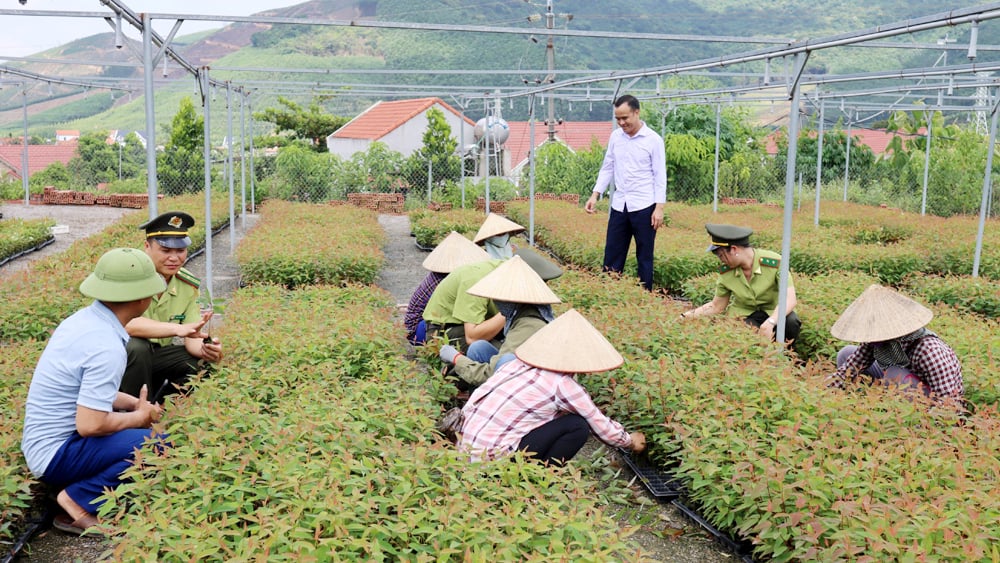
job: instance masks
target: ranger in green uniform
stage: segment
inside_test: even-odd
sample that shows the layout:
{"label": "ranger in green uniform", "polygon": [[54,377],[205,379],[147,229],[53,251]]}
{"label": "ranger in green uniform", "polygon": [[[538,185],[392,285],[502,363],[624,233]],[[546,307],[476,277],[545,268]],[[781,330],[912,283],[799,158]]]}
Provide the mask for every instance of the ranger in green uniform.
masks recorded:
{"label": "ranger in green uniform", "polygon": [[[749,228],[731,225],[707,224],[706,229],[711,237],[711,244],[707,251],[714,252],[722,264],[716,285],[716,292],[712,301],[681,314],[681,318],[718,314],[724,312],[734,316],[742,316],[747,324],[757,328],[764,337],[774,339],[778,312],[780,254],[750,247],[749,238],[753,231]],[[797,338],[801,328],[801,322],[793,310],[797,302],[794,286],[789,276],[786,298],[786,312],[785,335],[786,342]]]}
{"label": "ranger in green uniform", "polygon": [[466,290],[499,266],[503,261],[498,258],[464,265],[455,269],[444,278],[435,289],[424,310],[423,318],[427,323],[427,338],[429,342],[439,335],[443,335],[451,342],[465,351],[471,343],[477,340],[491,340],[501,333],[506,321],[490,299],[467,294]]}
{"label": "ranger in green uniform", "polygon": [[[165,393],[171,393],[184,386],[192,375],[204,368],[206,362],[216,363],[222,359],[222,348],[218,339],[212,338],[201,330],[212,316],[212,312],[201,313],[197,302],[200,292],[200,280],[182,267],[187,260],[187,249],[191,242],[188,233],[195,221],[189,214],[181,212],[167,212],[139,226],[146,231],[145,251],[167,284],[166,291],[152,297],[152,303],[143,315],[129,322],[126,326],[130,339],[127,345],[128,361],[120,388],[122,392],[137,396],[143,384],[147,385],[151,397],[163,387]],[[174,343],[175,338],[181,340],[179,344]]]}

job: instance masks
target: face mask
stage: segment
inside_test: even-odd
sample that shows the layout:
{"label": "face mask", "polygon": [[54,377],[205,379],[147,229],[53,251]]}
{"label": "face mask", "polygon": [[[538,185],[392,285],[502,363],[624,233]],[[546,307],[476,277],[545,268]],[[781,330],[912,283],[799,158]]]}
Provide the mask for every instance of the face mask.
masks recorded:
{"label": "face mask", "polygon": [[504,234],[485,239],[484,244],[484,248],[491,258],[496,259],[509,259],[514,255],[509,243],[510,234]]}

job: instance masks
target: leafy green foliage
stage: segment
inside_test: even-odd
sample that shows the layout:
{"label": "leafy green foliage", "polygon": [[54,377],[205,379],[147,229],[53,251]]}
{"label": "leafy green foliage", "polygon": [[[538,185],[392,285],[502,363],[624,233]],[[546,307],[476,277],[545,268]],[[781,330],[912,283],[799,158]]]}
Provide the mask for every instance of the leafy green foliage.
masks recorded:
{"label": "leafy green foliage", "polygon": [[54,238],[49,228],[55,224],[51,219],[26,220],[14,219],[0,221],[0,261],[10,258],[24,251],[38,247],[43,243]]}
{"label": "leafy green foliage", "polygon": [[[440,410],[432,392],[444,382],[403,358],[403,335],[392,322],[392,300],[376,288],[317,286],[291,291],[273,286],[253,286],[238,291],[228,309],[224,338],[235,345],[225,365],[210,379],[201,381],[195,394],[171,404],[167,427],[173,447],[162,457],[143,452],[139,464],[128,472],[134,481],[115,490],[106,511],[126,533],[115,550],[120,559],[164,559],[176,554],[207,559],[248,559],[265,552],[271,561],[330,560],[552,560],[597,561],[634,559],[622,541],[617,525],[588,496],[591,484],[571,468],[561,473],[520,458],[470,466],[467,457],[434,437],[433,423]],[[367,349],[364,368],[354,373],[351,349]]]}
{"label": "leafy green foliage", "polygon": [[[373,212],[350,206],[327,206],[272,200],[266,204],[268,210],[251,234],[245,237],[237,251],[242,277],[246,283],[269,283],[292,287],[316,284],[373,283],[383,265],[384,257],[380,250],[385,236]],[[349,225],[350,228],[337,232],[331,230],[331,225]]]}
{"label": "leafy green foliage", "polygon": [[[31,339],[44,340],[62,320],[90,301],[78,292],[79,285],[92,270],[95,263],[104,252],[116,247],[142,247],[143,241],[138,225],[148,219],[148,215],[138,211],[123,216],[119,221],[98,234],[75,242],[65,252],[34,261],[28,268],[9,274],[0,285],[0,299],[7,305],[0,309],[0,343]],[[204,247],[204,197],[192,195],[164,199],[159,203],[164,208],[188,212],[197,220],[189,234],[192,239],[191,251]],[[228,216],[222,213],[213,213],[213,227],[218,227],[228,222]],[[218,209],[228,208],[226,201],[217,197],[212,204]]]}
{"label": "leafy green foliage", "polygon": [[411,229],[419,245],[426,248],[434,247],[451,232],[455,231],[464,235],[471,240],[477,232],[483,221],[483,213],[470,209],[452,209],[454,210],[434,212],[426,210],[415,211],[410,214]]}
{"label": "leafy green foliage", "polygon": [[349,118],[326,113],[318,101],[314,99],[307,108],[289,99],[278,96],[278,102],[283,108],[267,108],[263,111],[254,113],[253,118],[273,124],[278,132],[289,131],[295,138],[308,141],[315,152],[327,153],[326,137],[348,122]]}
{"label": "leafy green foliage", "polygon": [[[157,154],[157,169],[158,181],[169,193],[178,194],[199,192],[205,189],[204,126],[204,118],[196,114],[193,103],[189,97],[184,97],[180,102],[179,108],[173,119],[168,141],[165,145],[164,151]],[[210,176],[214,180],[215,172]]]}

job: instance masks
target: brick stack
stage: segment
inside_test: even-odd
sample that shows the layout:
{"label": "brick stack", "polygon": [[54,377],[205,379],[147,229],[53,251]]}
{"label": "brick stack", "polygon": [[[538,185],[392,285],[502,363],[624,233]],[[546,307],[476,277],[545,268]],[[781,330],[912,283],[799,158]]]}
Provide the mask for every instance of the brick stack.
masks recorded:
{"label": "brick stack", "polygon": [[435,211],[445,211],[453,209],[453,204],[450,202],[444,202],[440,203],[436,202],[428,202],[428,209]]}
{"label": "brick stack", "polygon": [[360,207],[370,209],[379,213],[396,214],[403,214],[404,198],[403,193],[351,193],[347,195],[348,203]]}
{"label": "brick stack", "polygon": [[[502,201],[490,200],[490,213],[506,214],[506,202]],[[477,211],[485,212],[486,206],[484,197],[479,197],[476,201],[475,207]]]}
{"label": "brick stack", "polygon": [[720,203],[728,205],[751,205],[759,203],[757,199],[753,198],[743,198],[725,197],[721,197]]}
{"label": "brick stack", "polygon": [[[83,192],[71,190],[57,190],[51,186],[46,186],[43,191],[42,198],[42,204],[65,205],[104,205],[116,207],[140,209],[148,206],[148,194],[98,194],[91,192]],[[162,193],[157,198],[163,198]]]}

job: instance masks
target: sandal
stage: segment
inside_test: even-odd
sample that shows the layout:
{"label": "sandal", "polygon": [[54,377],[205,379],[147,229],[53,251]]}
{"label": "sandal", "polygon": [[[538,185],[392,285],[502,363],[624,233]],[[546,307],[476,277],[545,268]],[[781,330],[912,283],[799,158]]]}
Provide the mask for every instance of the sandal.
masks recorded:
{"label": "sandal", "polygon": [[81,537],[85,533],[92,536],[97,535],[104,535],[103,531],[99,528],[99,522],[95,516],[88,513],[82,517],[74,521],[71,517],[65,514],[59,514],[53,520],[53,527],[63,532]]}

